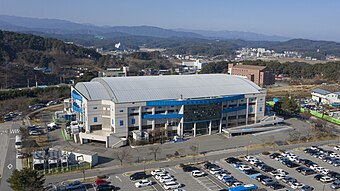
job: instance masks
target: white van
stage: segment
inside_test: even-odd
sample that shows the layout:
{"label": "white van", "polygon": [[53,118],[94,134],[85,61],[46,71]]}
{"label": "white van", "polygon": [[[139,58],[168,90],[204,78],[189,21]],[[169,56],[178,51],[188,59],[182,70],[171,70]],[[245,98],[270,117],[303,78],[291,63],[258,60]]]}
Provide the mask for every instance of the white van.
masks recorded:
{"label": "white van", "polygon": [[22,147],[22,136],[20,135],[16,135],[15,142],[15,148],[17,149],[21,149]]}

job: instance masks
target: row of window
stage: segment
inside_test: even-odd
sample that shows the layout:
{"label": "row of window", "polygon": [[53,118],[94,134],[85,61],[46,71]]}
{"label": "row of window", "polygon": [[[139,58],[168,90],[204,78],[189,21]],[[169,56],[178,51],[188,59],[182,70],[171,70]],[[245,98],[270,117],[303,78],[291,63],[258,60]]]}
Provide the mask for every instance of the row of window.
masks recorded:
{"label": "row of window", "polygon": [[[120,126],[123,126],[124,124],[124,120],[120,120],[119,122]],[[235,119],[236,119],[236,116],[231,116],[227,118],[230,120]],[[96,117],[94,117],[93,120],[94,123],[97,123],[98,122],[98,118]],[[135,120],[133,117],[131,120],[131,124],[135,124]],[[249,112],[253,112],[253,108],[251,108],[253,107],[249,108]],[[259,111],[261,112],[262,111],[262,107],[259,107]],[[223,117],[222,120],[226,120],[226,117]],[[114,124],[114,119],[112,119],[112,124]],[[244,116],[240,117],[243,118],[243,117]]]}

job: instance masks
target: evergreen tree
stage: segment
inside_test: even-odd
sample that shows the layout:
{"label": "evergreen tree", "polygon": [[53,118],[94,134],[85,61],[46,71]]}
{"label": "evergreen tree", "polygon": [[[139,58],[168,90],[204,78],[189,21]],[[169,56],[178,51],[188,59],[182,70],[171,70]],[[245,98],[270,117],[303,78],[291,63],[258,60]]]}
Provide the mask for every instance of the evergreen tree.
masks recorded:
{"label": "evergreen tree", "polygon": [[15,191],[42,191],[44,182],[45,182],[44,175],[38,173],[38,171],[27,168],[22,169],[24,170],[18,171],[16,168],[13,172],[11,176],[7,181],[10,185],[11,188]]}

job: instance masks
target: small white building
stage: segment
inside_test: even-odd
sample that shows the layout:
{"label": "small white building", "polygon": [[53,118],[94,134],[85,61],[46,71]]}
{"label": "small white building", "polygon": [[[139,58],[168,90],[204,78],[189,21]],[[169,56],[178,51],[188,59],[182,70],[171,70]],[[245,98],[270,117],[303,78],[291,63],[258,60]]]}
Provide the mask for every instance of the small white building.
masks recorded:
{"label": "small white building", "polygon": [[333,104],[340,103],[340,92],[333,92],[333,93],[326,90],[321,89],[319,88],[315,88],[317,89],[313,89],[311,93],[312,97],[312,101],[313,100],[319,103],[328,104]]}
{"label": "small white building", "polygon": [[192,70],[200,71],[204,66],[208,64],[207,62],[202,62],[199,60],[195,60],[197,61],[183,62],[182,61],[182,65],[184,65],[188,67],[194,69]]}
{"label": "small white building", "polygon": [[340,103],[340,91],[338,92],[336,92],[330,93],[326,96],[328,101],[328,103],[332,104],[336,103]]}

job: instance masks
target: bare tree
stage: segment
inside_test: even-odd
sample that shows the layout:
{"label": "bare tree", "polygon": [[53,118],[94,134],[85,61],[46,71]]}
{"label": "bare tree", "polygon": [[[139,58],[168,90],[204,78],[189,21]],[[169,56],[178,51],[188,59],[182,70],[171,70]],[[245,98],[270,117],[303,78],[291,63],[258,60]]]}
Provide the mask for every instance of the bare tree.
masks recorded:
{"label": "bare tree", "polygon": [[190,148],[193,152],[194,153],[193,160],[194,162],[195,160],[195,155],[199,154],[198,153],[198,145],[197,144],[195,145],[190,146]]}
{"label": "bare tree", "polygon": [[138,148],[133,148],[136,150],[137,154],[137,163],[141,162],[140,161],[140,149]]}
{"label": "bare tree", "polygon": [[153,146],[148,149],[152,152],[149,153],[152,154],[154,156],[154,160],[157,160],[157,155],[161,152],[161,148],[158,146]]}
{"label": "bare tree", "polygon": [[124,160],[126,160],[130,155],[129,156],[129,151],[125,148],[119,152],[116,152],[115,154],[115,158],[120,161],[121,166],[122,165]]}
{"label": "bare tree", "polygon": [[294,129],[293,129],[288,132],[289,138],[290,141],[294,141],[299,140],[299,139],[301,135],[302,134],[298,131]]}
{"label": "bare tree", "polygon": [[309,142],[309,141],[313,136],[313,130],[310,128],[308,128],[305,133],[306,141]]}

